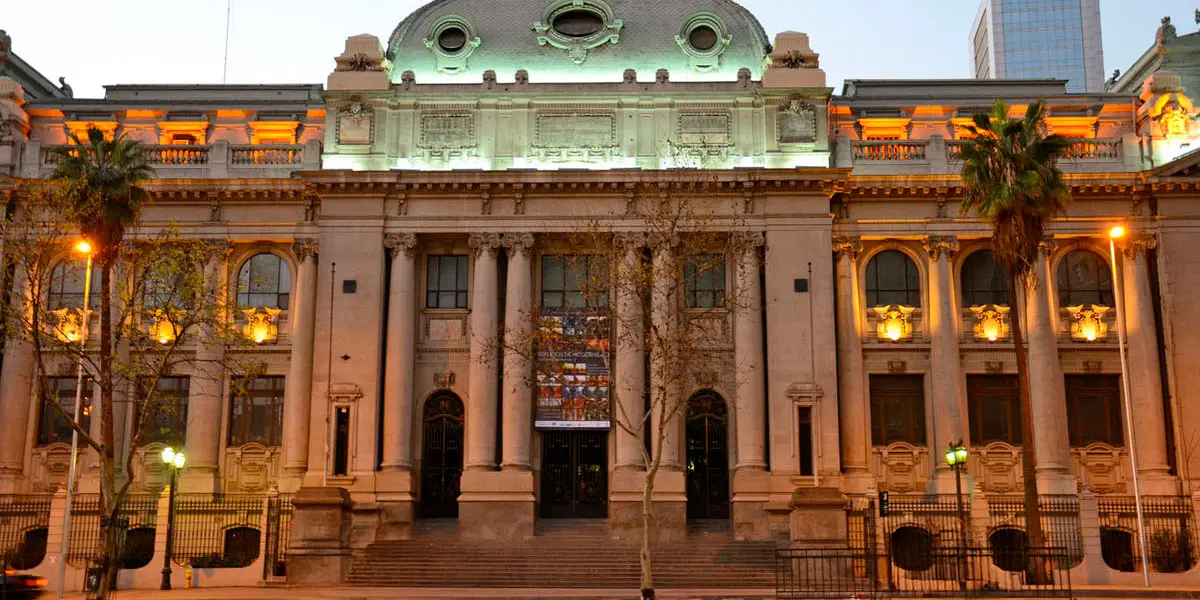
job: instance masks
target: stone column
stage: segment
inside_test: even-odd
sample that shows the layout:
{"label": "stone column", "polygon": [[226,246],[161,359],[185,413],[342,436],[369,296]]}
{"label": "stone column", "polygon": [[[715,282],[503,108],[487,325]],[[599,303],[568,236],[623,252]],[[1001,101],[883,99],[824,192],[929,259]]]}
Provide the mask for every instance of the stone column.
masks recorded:
{"label": "stone column", "polygon": [[[219,451],[222,446],[220,438],[224,374],[223,362],[224,346],[211,327],[203,327],[199,333],[196,355],[197,364],[190,386],[185,447],[188,462],[179,480],[180,491],[190,493],[210,493],[215,491],[218,480]],[[227,241],[214,242],[213,255],[206,266],[206,278],[215,289],[215,300],[221,307],[217,313],[217,319],[229,318],[225,307],[229,284],[227,259],[232,248]]]}
{"label": "stone column", "polygon": [[533,366],[529,360],[533,325],[531,312],[534,308],[533,293],[532,254],[534,243],[533,233],[505,234],[503,243],[508,253],[508,263],[506,293],[505,330],[507,339],[504,345],[502,466],[505,470],[532,471],[531,459]]}
{"label": "stone column", "polygon": [[737,470],[765,470],[765,394],[761,279],[759,253],[766,239],[759,231],[739,236],[737,274],[735,318],[735,348],[737,435]]}
{"label": "stone column", "polygon": [[869,466],[871,442],[862,347],[862,326],[864,311],[859,298],[859,283],[856,260],[863,247],[859,237],[834,237],[833,248],[837,255],[836,274],[837,296],[838,384],[839,412],[842,423],[841,434],[843,464],[849,492],[864,493],[873,480],[870,474]]}
{"label": "stone column", "polygon": [[[681,374],[678,365],[677,348],[673,338],[679,326],[677,311],[677,280],[680,275],[680,263],[674,253],[677,240],[659,239],[654,243],[651,303],[651,324],[659,333],[651,338],[651,396],[652,408],[655,412],[651,429],[654,433],[664,418],[661,412],[675,409],[679,400]],[[665,470],[679,470],[682,464],[680,426],[684,418],[677,416],[668,424],[663,436],[661,467]]]}
{"label": "stone column", "polygon": [[[930,383],[931,397],[926,402],[928,412],[933,415],[934,432],[931,456],[938,457],[950,444],[966,437],[961,416],[960,388],[962,377],[960,365],[958,331],[959,312],[954,302],[954,284],[950,260],[959,248],[958,239],[947,236],[932,236],[925,239],[924,246],[930,256],[929,277],[929,306],[926,316],[931,345],[930,356]],[[935,482],[939,490],[948,489],[953,492],[954,478],[952,472],[943,460],[934,460],[937,476]]]}
{"label": "stone column", "polygon": [[[0,422],[0,493],[13,493],[19,491],[24,470],[28,432],[36,423],[30,421],[31,395],[33,390],[34,364],[32,344],[22,336],[12,335],[5,342],[3,368],[0,374],[0,414],[4,415]],[[14,311],[25,309],[28,290],[25,279],[20,269],[17,268],[12,302]]]}
{"label": "stone column", "polygon": [[[615,364],[615,395],[614,420],[630,425],[638,423],[644,414],[645,380],[645,338],[643,296],[641,287],[643,280],[642,255],[646,242],[644,233],[618,233],[614,241],[622,258],[618,268],[615,296],[616,305],[615,340],[616,349]],[[616,470],[645,470],[639,438],[615,426],[616,444]]]}
{"label": "stone column", "polygon": [[283,444],[284,448],[284,466],[287,474],[299,479],[308,468],[308,447],[312,393],[312,375],[316,309],[318,242],[314,239],[298,239],[293,244],[293,251],[299,262],[296,280],[296,297],[294,312],[290,316],[290,341],[291,347],[285,392]]}
{"label": "stone column", "polygon": [[1166,433],[1159,362],[1157,332],[1154,319],[1153,298],[1146,259],[1146,251],[1155,247],[1156,241],[1152,234],[1144,233],[1128,238],[1122,245],[1123,260],[1121,278],[1121,293],[1123,293],[1129,378],[1130,401],[1137,452],[1138,472],[1144,483],[1142,492],[1149,494],[1171,493],[1166,446]]}
{"label": "stone column", "polygon": [[1076,493],[1076,480],[1070,472],[1070,449],[1068,432],[1064,383],[1058,352],[1054,313],[1054,303],[1050,285],[1057,280],[1052,275],[1047,256],[1053,249],[1053,240],[1048,240],[1042,243],[1035,269],[1036,286],[1025,298],[1026,319],[1021,323],[1026,340],[1032,417],[1034,425],[1034,447],[1036,452],[1038,485],[1042,493],[1071,494]]}
{"label": "stone column", "polygon": [[386,235],[385,244],[392,256],[390,283],[384,383],[383,436],[382,470],[387,471],[409,471],[413,465],[413,382],[416,334],[417,301],[416,296],[416,274],[417,236],[411,233]]}
{"label": "stone column", "polygon": [[497,253],[500,246],[500,237],[495,233],[472,234],[469,243],[475,255],[471,295],[470,327],[471,331],[470,356],[471,367],[468,385],[469,398],[467,403],[465,469],[469,471],[490,471],[496,468],[497,390],[497,356],[493,355],[498,324],[498,280]]}

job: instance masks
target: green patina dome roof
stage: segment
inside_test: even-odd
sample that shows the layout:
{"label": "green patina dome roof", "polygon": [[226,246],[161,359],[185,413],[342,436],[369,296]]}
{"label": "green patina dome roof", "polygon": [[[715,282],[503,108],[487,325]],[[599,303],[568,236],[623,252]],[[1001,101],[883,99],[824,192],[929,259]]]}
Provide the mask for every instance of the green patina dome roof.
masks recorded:
{"label": "green patina dome roof", "polygon": [[399,23],[388,41],[387,56],[393,63],[392,80],[399,82],[405,70],[414,72],[417,83],[466,83],[482,81],[484,71],[494,70],[499,81],[512,81],[518,69],[527,71],[531,83],[621,82],[627,69],[635,69],[639,81],[653,81],[659,69],[669,69],[671,81],[737,81],[739,69],[749,69],[752,79],[760,80],[771,45],[759,21],[746,8],[728,0],[433,0]]}

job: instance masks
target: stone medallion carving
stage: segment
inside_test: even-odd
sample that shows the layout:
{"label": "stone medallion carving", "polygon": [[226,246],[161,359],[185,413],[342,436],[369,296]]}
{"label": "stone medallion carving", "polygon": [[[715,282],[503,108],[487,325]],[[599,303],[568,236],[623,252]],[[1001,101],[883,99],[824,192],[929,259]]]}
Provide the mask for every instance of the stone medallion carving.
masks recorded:
{"label": "stone medallion carving", "polygon": [[373,133],[374,111],[359,99],[354,99],[341,108],[338,115],[337,125],[338,129],[337,138],[339,144],[348,145],[370,145],[373,141]]}
{"label": "stone medallion carving", "polygon": [[623,21],[615,18],[612,8],[602,0],[560,0],[549,5],[543,14],[543,18],[533,25],[537,43],[542,46],[550,46],[566,50],[572,62],[578,65],[585,62],[591,50],[610,43],[615,45],[619,42]]}
{"label": "stone medallion carving", "polygon": [[815,142],[817,137],[817,118],[816,107],[811,103],[794,95],[778,108],[777,123],[778,139],[780,143],[804,143]]}

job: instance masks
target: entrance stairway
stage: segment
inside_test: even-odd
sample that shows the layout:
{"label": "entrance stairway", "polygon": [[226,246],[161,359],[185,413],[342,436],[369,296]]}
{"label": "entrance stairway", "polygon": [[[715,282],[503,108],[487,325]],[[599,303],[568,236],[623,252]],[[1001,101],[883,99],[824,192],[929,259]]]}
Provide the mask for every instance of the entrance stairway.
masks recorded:
{"label": "entrance stairway", "polygon": [[[604,521],[540,521],[532,538],[513,542],[491,542],[462,539],[455,533],[453,523],[421,522],[411,540],[377,542],[355,553],[349,579],[350,584],[377,587],[631,588],[639,586],[639,543],[612,539]],[[652,555],[656,588],[732,589],[773,588],[775,542],[735,542],[726,527],[696,526],[685,540],[657,545]]]}

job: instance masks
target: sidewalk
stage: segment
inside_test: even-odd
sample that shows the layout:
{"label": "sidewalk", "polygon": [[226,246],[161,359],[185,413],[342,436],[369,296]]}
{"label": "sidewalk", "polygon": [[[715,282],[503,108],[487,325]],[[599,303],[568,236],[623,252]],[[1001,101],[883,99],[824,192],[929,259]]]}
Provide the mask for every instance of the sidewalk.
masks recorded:
{"label": "sidewalk", "polygon": [[[422,600],[634,600],[640,598],[636,589],[584,589],[516,588],[475,589],[463,588],[406,588],[261,586],[249,588],[212,588],[164,591],[154,590],[140,590],[118,591],[112,597],[116,600],[156,600],[160,599],[205,600],[362,600],[387,599]],[[667,589],[656,590],[658,598],[674,600],[762,600],[774,598],[774,589],[708,591]],[[82,595],[68,596],[68,600],[84,600]],[[43,597],[51,598],[52,593]]]}

